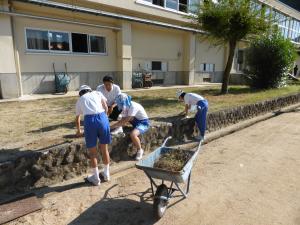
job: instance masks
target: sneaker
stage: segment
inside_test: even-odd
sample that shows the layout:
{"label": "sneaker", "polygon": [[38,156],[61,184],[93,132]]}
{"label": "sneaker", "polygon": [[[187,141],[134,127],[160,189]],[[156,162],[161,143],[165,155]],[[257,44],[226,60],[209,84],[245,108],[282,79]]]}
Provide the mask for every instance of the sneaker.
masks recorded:
{"label": "sneaker", "polygon": [[110,180],[110,174],[107,174],[103,172],[100,172],[99,176],[101,180],[102,177],[105,182],[111,181]]}
{"label": "sneaker", "polygon": [[138,150],[135,160],[136,159],[138,161],[142,159],[144,151],[142,150],[144,149],[142,149]]}
{"label": "sneaker", "polygon": [[198,136],[196,136],[195,139],[200,142],[200,141],[204,141],[204,137],[200,135]]}
{"label": "sneaker", "polygon": [[95,175],[90,175],[86,178],[87,180],[87,181],[91,183],[95,186],[99,186],[101,182],[100,179],[95,177]]}
{"label": "sneaker", "polygon": [[117,128],[112,131],[111,132],[112,135],[117,135],[123,133],[123,128],[121,127],[119,127]]}

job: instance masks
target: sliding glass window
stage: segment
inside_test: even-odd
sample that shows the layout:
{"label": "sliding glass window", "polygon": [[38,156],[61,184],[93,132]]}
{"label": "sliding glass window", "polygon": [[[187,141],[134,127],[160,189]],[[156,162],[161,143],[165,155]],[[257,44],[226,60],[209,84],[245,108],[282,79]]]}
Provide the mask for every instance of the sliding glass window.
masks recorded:
{"label": "sliding glass window", "polygon": [[48,37],[48,31],[39,30],[31,29],[26,29],[26,40],[27,48],[28,50],[47,51],[49,50]]}
{"label": "sliding glass window", "polygon": [[50,50],[55,51],[60,51],[69,52],[70,50],[70,46],[69,33],[65,32],[49,31],[48,34],[49,36]]}
{"label": "sliding glass window", "polygon": [[173,10],[178,10],[178,0],[166,0],[166,8],[175,9]]}
{"label": "sliding glass window", "polygon": [[76,33],[72,33],[72,51],[78,53],[88,53],[88,35],[86,34]]}

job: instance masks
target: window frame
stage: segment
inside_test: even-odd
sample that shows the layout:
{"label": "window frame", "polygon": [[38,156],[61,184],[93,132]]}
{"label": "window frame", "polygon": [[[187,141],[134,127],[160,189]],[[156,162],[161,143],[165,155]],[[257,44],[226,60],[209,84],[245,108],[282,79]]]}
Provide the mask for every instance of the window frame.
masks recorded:
{"label": "window frame", "polygon": [[[59,55],[63,55],[84,56],[89,56],[100,55],[107,56],[108,54],[108,49],[107,44],[108,42],[107,35],[97,34],[93,33],[89,33],[73,31],[64,31],[60,30],[43,28],[35,27],[24,27],[24,31],[25,49],[25,54],[42,54]],[[27,38],[27,30],[45,31],[47,32],[48,50],[29,49],[28,47]],[[68,33],[69,47],[69,51],[51,50],[50,49],[50,41],[49,32],[51,31],[53,32]],[[87,37],[88,53],[74,52],[73,51],[72,33],[82,34],[87,35]],[[96,52],[92,52],[91,49],[90,40],[90,36],[104,37],[105,39],[105,53]]]}
{"label": "window frame", "polygon": [[[163,61],[159,60],[152,60],[150,61],[151,63],[151,71],[156,72],[163,72],[162,68],[163,66],[162,67]],[[152,67],[153,63],[154,62],[160,62],[160,68],[162,69],[158,70],[153,70],[153,65]]]}
{"label": "window frame", "polygon": [[[48,33],[49,33],[47,29],[35,28],[29,27],[25,27],[24,29],[25,41],[25,45],[26,51],[30,52],[45,53],[49,53],[50,51],[49,41],[49,37]],[[34,49],[30,49],[28,48],[27,37],[27,30],[43,31],[46,31],[47,33],[48,46],[48,50]]]}
{"label": "window frame", "polygon": [[[214,68],[216,68],[216,64],[214,63],[210,63],[202,62],[204,63],[200,63],[199,68],[199,72],[204,73],[215,73],[216,69]],[[208,67],[209,69],[212,64],[212,71],[208,70],[207,69]],[[202,66],[200,65],[203,65],[203,67],[202,71],[201,68]],[[205,66],[205,71],[204,69]]]}
{"label": "window frame", "polygon": [[190,12],[189,8],[190,6],[190,0],[186,0],[188,1],[188,6],[187,4],[188,10],[188,12],[179,11],[179,0],[176,2],[178,2],[177,6],[178,10],[175,10],[171,8],[166,7],[166,0],[164,2],[164,6],[161,6],[153,4],[153,1],[141,0],[135,0],[135,3],[150,7],[155,8],[166,11],[182,15],[194,15],[194,13]]}
{"label": "window frame", "polygon": [[[87,33],[82,32],[78,32],[74,31],[74,32],[70,32],[71,34],[72,50],[71,52],[72,54],[85,55],[89,55],[90,53],[89,38],[89,34]],[[73,33],[76,34],[80,34],[87,35],[87,48],[88,52],[87,53],[81,52],[73,52],[73,44],[72,35]]]}
{"label": "window frame", "polygon": [[[71,34],[70,36],[71,32],[67,31],[63,31],[51,29],[49,29],[48,32],[48,38],[49,52],[52,53],[50,52],[61,53],[74,53],[70,50],[72,50],[72,45]],[[68,34],[69,46],[69,51],[53,50],[50,49],[50,41],[49,32],[57,32],[64,33]]]}
{"label": "window frame", "polygon": [[[105,55],[109,54],[107,52],[107,39],[106,35],[90,34],[88,35],[89,49],[89,54],[96,55]],[[92,52],[91,49],[91,43],[90,38],[91,36],[102,37],[106,38],[105,39],[105,51],[104,53],[96,52]]]}

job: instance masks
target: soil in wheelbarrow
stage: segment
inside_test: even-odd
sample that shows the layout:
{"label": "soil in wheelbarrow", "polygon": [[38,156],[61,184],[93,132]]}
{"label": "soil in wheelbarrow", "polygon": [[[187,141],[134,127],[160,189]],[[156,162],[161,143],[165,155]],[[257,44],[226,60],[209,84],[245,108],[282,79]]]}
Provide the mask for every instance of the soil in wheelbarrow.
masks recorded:
{"label": "soil in wheelbarrow", "polygon": [[192,156],[191,152],[183,150],[178,150],[173,150],[162,155],[159,158],[154,164],[154,167],[166,170],[177,172],[177,171],[181,171],[185,165],[191,157]]}

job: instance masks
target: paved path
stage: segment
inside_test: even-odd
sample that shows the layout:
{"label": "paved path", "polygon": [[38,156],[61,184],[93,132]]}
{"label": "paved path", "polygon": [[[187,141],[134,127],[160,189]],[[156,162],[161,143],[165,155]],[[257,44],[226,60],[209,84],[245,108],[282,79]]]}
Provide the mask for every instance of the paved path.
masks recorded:
{"label": "paved path", "polygon": [[[278,116],[212,142],[204,146],[204,151],[199,157],[193,172],[191,192],[189,198],[170,207],[163,218],[156,223],[152,218],[152,202],[146,199],[149,194],[142,195],[149,187],[148,181],[143,173],[134,169],[129,170],[115,176],[111,182],[98,187],[93,187],[77,184],[75,180],[39,192],[40,196],[44,196],[42,202],[44,206],[43,210],[26,216],[10,224],[92,224],[119,225],[123,224],[150,225],[154,224],[169,225],[277,225],[300,225],[300,107],[292,112],[282,114]],[[180,199],[174,199],[171,203]]]}

